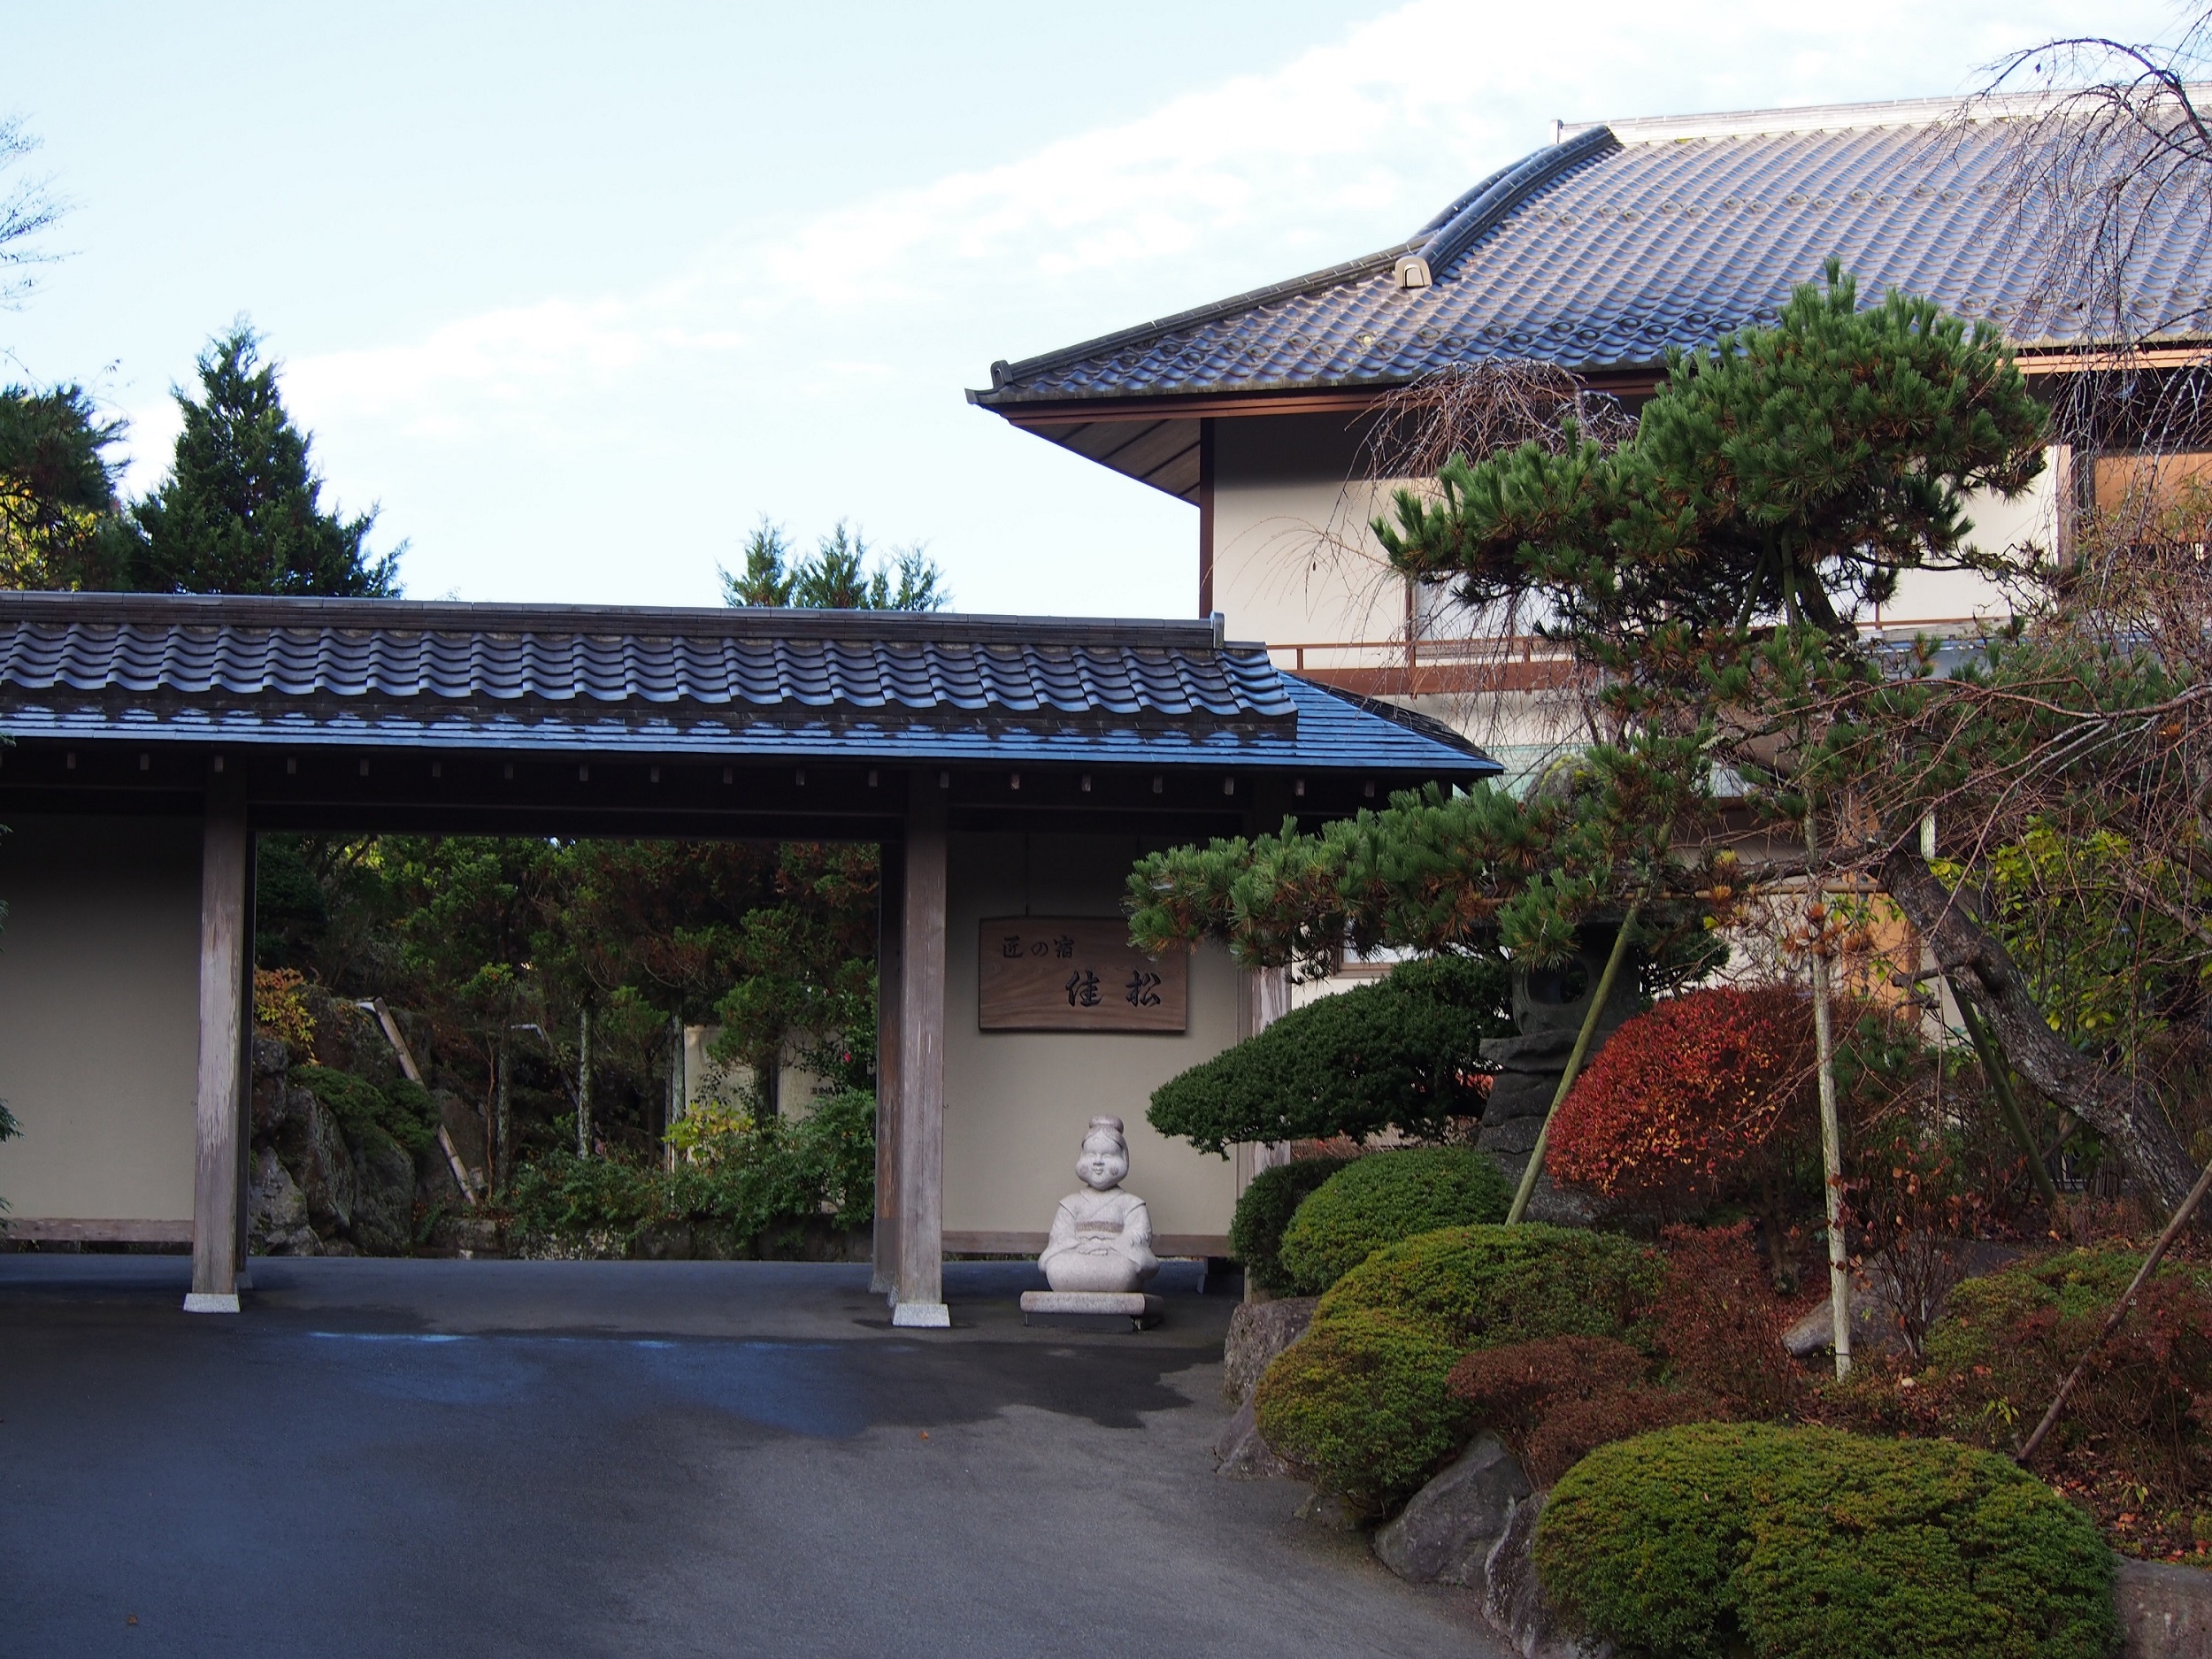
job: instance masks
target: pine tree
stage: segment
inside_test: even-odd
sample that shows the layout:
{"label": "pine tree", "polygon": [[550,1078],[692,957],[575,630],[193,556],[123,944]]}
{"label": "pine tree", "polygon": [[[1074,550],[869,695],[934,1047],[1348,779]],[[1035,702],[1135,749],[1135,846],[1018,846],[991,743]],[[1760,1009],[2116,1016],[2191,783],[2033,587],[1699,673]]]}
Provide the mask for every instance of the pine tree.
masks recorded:
{"label": "pine tree", "polygon": [[0,588],[101,588],[119,586],[129,553],[127,531],[119,518],[114,484],[118,468],[105,452],[123,436],[123,422],[103,418],[81,387],[67,386],[43,390],[12,385],[0,389]]}
{"label": "pine tree", "polygon": [[243,322],[210,345],[198,360],[201,396],[175,392],[183,419],[171,472],[153,494],[132,510],[140,540],[132,586],[155,591],[384,597],[399,592],[396,563],[405,547],[373,556],[365,545],[376,512],[345,518],[321,507],[322,480],[312,471],[311,436],[294,425],[281,402],[275,365],[261,359],[259,337]]}

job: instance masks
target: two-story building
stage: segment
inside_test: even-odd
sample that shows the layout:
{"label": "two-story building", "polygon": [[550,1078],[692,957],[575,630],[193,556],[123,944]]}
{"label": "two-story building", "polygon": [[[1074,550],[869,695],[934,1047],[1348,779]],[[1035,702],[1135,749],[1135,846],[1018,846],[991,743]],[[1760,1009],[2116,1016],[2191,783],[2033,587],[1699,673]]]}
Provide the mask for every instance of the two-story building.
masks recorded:
{"label": "two-story building", "polygon": [[[1195,507],[1195,609],[1224,612],[1233,637],[1266,640],[1280,666],[1449,718],[1511,766],[1576,733],[1548,729],[1535,693],[1562,679],[1565,664],[1533,640],[1469,637],[1484,630],[1394,573],[1367,526],[1397,486],[1378,426],[1408,395],[1458,365],[1543,365],[1632,411],[1653,392],[1670,348],[1699,349],[1724,331],[1772,320],[1792,291],[1838,257],[1871,302],[1893,287],[2006,329],[2033,382],[2053,392],[2097,360],[2089,309],[2051,305],[2051,250],[2070,242],[2049,220],[2070,208],[2033,188],[2030,148],[2055,140],[2047,101],[1861,104],[1559,127],[1550,143],[1482,180],[1400,243],[1326,269],[1019,362],[999,362],[972,401],[1021,427]],[[2148,196],[2123,259],[2142,362],[2154,372],[2195,362],[2212,288],[2212,217],[2187,210],[2193,192]],[[2059,548],[2070,509],[2124,480],[2124,465],[2080,465],[2062,448],[2030,496],[1976,505],[1978,543]],[[1971,574],[1915,572],[1892,608],[1862,626],[1892,631],[1962,629],[2005,607],[2005,595]]]}

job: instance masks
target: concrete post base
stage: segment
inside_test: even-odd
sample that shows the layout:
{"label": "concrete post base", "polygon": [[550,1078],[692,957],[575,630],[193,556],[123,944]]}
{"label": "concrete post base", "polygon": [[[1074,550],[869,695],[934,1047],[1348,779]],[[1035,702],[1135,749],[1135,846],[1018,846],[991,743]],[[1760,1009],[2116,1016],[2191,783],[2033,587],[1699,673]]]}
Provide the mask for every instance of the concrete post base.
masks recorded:
{"label": "concrete post base", "polygon": [[183,1302],[183,1310],[188,1313],[204,1314],[235,1314],[241,1311],[240,1298],[235,1293],[209,1293],[193,1292],[187,1294]]}
{"label": "concrete post base", "polygon": [[902,1302],[894,1306],[892,1322],[895,1326],[914,1328],[950,1328],[949,1306],[941,1302]]}

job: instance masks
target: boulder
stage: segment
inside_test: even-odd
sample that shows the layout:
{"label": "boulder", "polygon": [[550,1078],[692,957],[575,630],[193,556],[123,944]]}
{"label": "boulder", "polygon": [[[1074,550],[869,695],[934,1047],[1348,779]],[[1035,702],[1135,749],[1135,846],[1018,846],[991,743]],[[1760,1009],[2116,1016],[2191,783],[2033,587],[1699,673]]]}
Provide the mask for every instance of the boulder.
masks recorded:
{"label": "boulder", "polygon": [[1401,1578],[1415,1583],[1438,1582],[1481,1588],[1485,1585],[1487,1558],[1520,1503],[1530,1496],[1532,1488],[1515,1455],[1493,1433],[1479,1434],[1457,1458],[1417,1493],[1399,1516],[1375,1532],[1371,1547],[1378,1559]]}
{"label": "boulder", "polygon": [[1294,1514],[1294,1520],[1328,1531],[1344,1533],[1356,1533],[1363,1529],[1363,1520],[1338,1495],[1315,1491],[1302,1502]]}
{"label": "boulder", "polygon": [[453,1174],[452,1168],[442,1147],[434,1141],[415,1157],[415,1186],[417,1200],[426,1207],[460,1210],[467,1207],[467,1201]]}
{"label": "boulder", "polygon": [[1572,1633],[1550,1604],[1537,1578],[1532,1554],[1535,1528],[1546,1500],[1540,1494],[1518,1501],[1485,1562],[1482,1606],[1485,1617],[1511,1652],[1525,1659],[1612,1659],[1617,1651],[1611,1643]]}
{"label": "boulder", "polygon": [[336,1121],[307,1087],[296,1086],[286,1093],[286,1120],[276,1139],[276,1148],[286,1169],[303,1194],[310,1224],[326,1244],[345,1233],[351,1225],[357,1196],[355,1163]]}
{"label": "boulder", "polygon": [[2118,1564],[2115,1593],[2116,1607],[2123,1630],[2123,1659],[2212,1659],[2212,1571],[2187,1566],[2123,1559]]}
{"label": "boulder", "polygon": [[433,1091],[433,1100],[438,1110],[440,1120],[465,1165],[475,1179],[480,1192],[483,1190],[486,1153],[486,1126],[478,1112],[452,1090],[440,1087]]}
{"label": "boulder", "polygon": [[457,1256],[463,1258],[499,1257],[506,1255],[505,1241],[499,1224],[495,1220],[472,1215],[449,1215],[438,1221],[430,1237],[433,1253]]}
{"label": "boulder", "polygon": [[1306,1297],[1241,1304],[1233,1311],[1224,1351],[1223,1395],[1233,1402],[1247,1403],[1268,1364],[1307,1329],[1318,1298]]}
{"label": "boulder", "polygon": [[320,1253],[320,1242],[309,1225],[305,1198],[272,1148],[263,1148],[253,1156],[248,1194],[250,1251],[272,1256],[310,1256]]}
{"label": "boulder", "polygon": [[280,1040],[257,1033],[251,1040],[250,1075],[252,1139],[258,1143],[272,1139],[287,1118],[288,1051]]}
{"label": "boulder", "polygon": [[372,1129],[366,1133],[353,1156],[356,1196],[348,1235],[367,1254],[384,1256],[408,1255],[412,1240],[412,1216],[415,1186],[414,1159],[388,1136]]}
{"label": "boulder", "polygon": [[[1850,1290],[1851,1337],[1854,1353],[1901,1353],[1905,1348],[1896,1312],[1898,1294],[1882,1263],[1876,1261],[1854,1276]],[[2022,1250],[1985,1240],[1956,1240],[1942,1247],[1947,1265],[1938,1279],[1947,1278],[1953,1283],[1997,1271],[2022,1258]],[[1786,1331],[1782,1342],[1793,1357],[1805,1360],[1833,1350],[1832,1305],[1824,1299]],[[1942,1304],[1939,1298],[1935,1311],[1939,1317]]]}
{"label": "boulder", "polygon": [[1224,1478],[1240,1479],[1288,1478],[1294,1472],[1265,1442],[1257,1427],[1254,1401],[1248,1396],[1216,1440],[1212,1450],[1217,1473]]}

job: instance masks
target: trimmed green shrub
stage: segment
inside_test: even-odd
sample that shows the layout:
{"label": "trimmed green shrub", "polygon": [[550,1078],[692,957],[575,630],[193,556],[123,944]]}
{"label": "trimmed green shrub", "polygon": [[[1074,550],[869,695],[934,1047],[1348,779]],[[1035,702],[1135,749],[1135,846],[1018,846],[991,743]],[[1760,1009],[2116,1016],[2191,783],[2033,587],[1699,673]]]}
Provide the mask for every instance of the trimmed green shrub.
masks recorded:
{"label": "trimmed green shrub", "polygon": [[1272,1167],[1256,1174],[1238,1200],[1229,1228],[1231,1251],[1256,1286],[1272,1294],[1281,1296],[1298,1294],[1294,1282],[1278,1259],[1284,1231],[1306,1197],[1345,1166],[1342,1158],[1311,1158]]}
{"label": "trimmed green shrub", "polygon": [[1446,1228],[1379,1250],[1322,1297],[1309,1333],[1271,1364],[1255,1397],[1258,1424],[1266,1443],[1319,1485],[1368,1514],[1383,1514],[1411,1494],[1455,1452],[1469,1432],[1468,1409],[1446,1387],[1455,1362],[1474,1349],[1562,1335],[1607,1336],[1646,1343],[1642,1315],[1658,1283],[1653,1254],[1624,1239],[1533,1225]]}
{"label": "trimmed green shrub", "polygon": [[1281,1238],[1280,1266],[1298,1294],[1319,1295],[1380,1248],[1441,1228],[1502,1222],[1510,1205],[1512,1192],[1495,1160],[1473,1148],[1415,1148],[1375,1154],[1342,1166],[1299,1206]]}
{"label": "trimmed green shrub", "polygon": [[1450,1118],[1480,1116],[1488,1087],[1479,1043],[1512,1032],[1508,972],[1502,964],[1463,957],[1436,957],[1402,963],[1383,980],[1325,997],[1287,1014],[1255,1036],[1171,1079],[1155,1091],[1147,1118],[1156,1129],[1219,1155],[1232,1143],[1367,1136],[1394,1127],[1417,1138],[1439,1139]]}
{"label": "trimmed green shrub", "polygon": [[1648,1348],[1647,1311],[1659,1286],[1662,1263],[1655,1251],[1616,1235],[1533,1224],[1444,1228],[1379,1250],[1335,1285],[1317,1309],[1317,1328],[1355,1309],[1379,1309],[1423,1322],[1461,1352],[1552,1336],[1610,1336]]}
{"label": "trimmed green shrub", "polygon": [[1277,1454],[1363,1513],[1385,1514],[1424,1484],[1467,1437],[1468,1410],[1442,1386],[1459,1353],[1429,1325],[1376,1309],[1358,1309],[1340,1315],[1325,1329],[1314,1329],[1279,1356],[1263,1375],[1254,1399],[1263,1435]]}
{"label": "trimmed green shrub", "polygon": [[1656,1659],[2103,1659],[2116,1647],[2112,1556],[2088,1517],[2010,1462],[1944,1440],[1877,1440],[1820,1428],[1700,1424],[1660,1431],[1595,1448],[1558,1480],[1538,1525],[1533,1554],[1541,1582],[1566,1612],[1629,1653]]}

